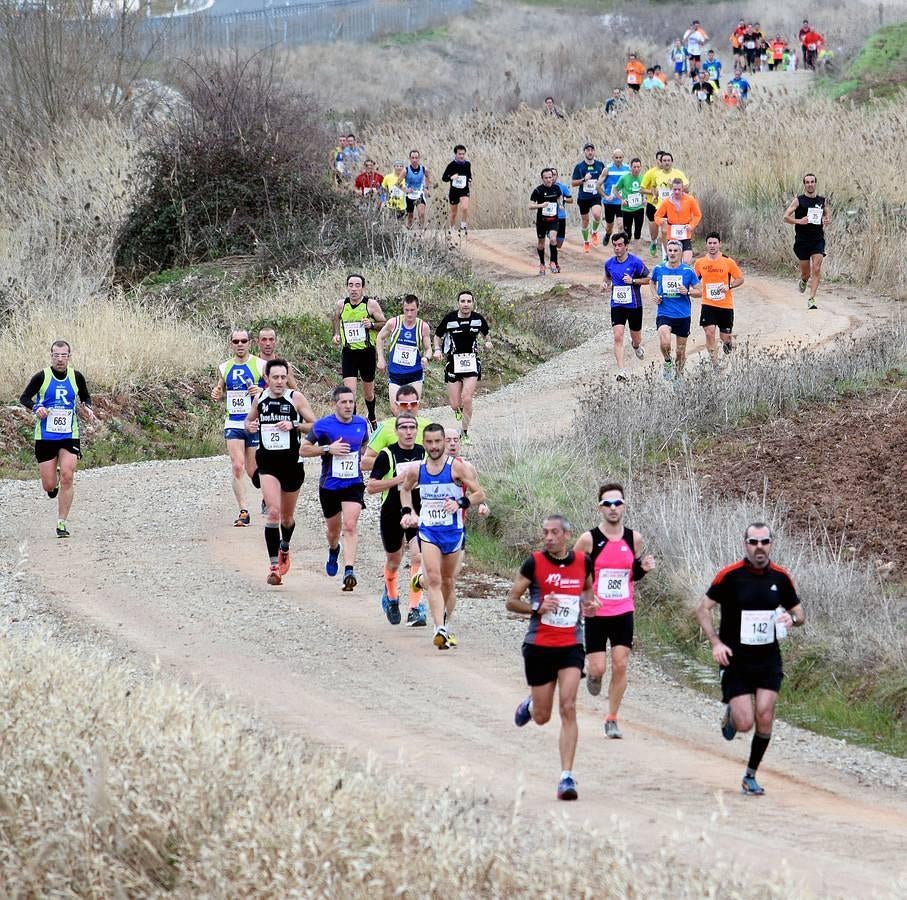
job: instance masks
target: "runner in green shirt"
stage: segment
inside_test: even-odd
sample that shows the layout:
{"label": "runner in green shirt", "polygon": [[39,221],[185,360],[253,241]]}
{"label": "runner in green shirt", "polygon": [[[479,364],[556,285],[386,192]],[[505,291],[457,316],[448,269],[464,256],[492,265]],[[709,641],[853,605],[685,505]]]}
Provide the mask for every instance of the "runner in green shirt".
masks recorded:
{"label": "runner in green shirt", "polygon": [[645,206],[645,198],[642,191],[641,159],[637,157],[630,161],[630,172],[621,176],[612,189],[613,195],[621,197],[621,215],[624,225],[624,229],[630,238],[631,243],[640,241],[644,222]]}

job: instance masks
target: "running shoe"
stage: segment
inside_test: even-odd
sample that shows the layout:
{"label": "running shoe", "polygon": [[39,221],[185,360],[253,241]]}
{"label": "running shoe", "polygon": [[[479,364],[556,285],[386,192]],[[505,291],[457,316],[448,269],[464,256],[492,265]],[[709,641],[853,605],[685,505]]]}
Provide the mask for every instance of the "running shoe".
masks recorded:
{"label": "running shoe", "polygon": [[60,486],[60,477],[59,466],[57,469],[57,478],[56,482],[55,487],[47,492],[48,498],[53,499],[58,495]]}
{"label": "running shoe", "polygon": [[458,409],[454,410],[454,414],[455,418],[458,422],[462,420],[462,409],[460,408],[456,408]]}
{"label": "running shoe", "polygon": [[591,247],[589,242],[584,242],[583,247],[583,253],[589,254],[591,250]]}
{"label": "running shoe", "polygon": [[819,308],[816,302],[815,297],[810,297],[807,302],[807,310],[815,310]]}
{"label": "running shoe", "polygon": [[[415,591],[423,590],[423,573],[420,572],[412,576],[410,584],[411,584],[411,589]],[[420,603],[420,608],[422,605]]]}
{"label": "running shoe", "polygon": [[468,434],[466,430],[462,430],[461,433],[461,445],[471,445],[472,443],[471,439]]}
{"label": "running shoe", "polygon": [[657,242],[652,241],[650,245],[650,254],[655,257],[657,250]]}
{"label": "running shoe", "polygon": [[570,776],[566,776],[558,782],[557,793],[557,799],[567,801],[577,800],[578,794],[575,780]]}
{"label": "running shoe", "polygon": [[597,231],[593,231],[591,234],[591,242],[593,246],[598,246],[600,242],[599,239],[599,235]]}
{"label": "running shoe", "polygon": [[418,606],[409,609],[406,624],[409,627],[423,627],[427,625],[424,611],[423,613]]}
{"label": "running shoe", "polygon": [[800,293],[804,293],[806,289],[807,285],[807,281],[800,279],[798,281],[798,289]]}
{"label": "running shoe", "polygon": [[730,704],[726,705],[720,723],[720,727],[722,735],[727,741],[732,741],[736,735],[737,731],[732,719]]}
{"label": "running shoe", "polygon": [[455,635],[448,633],[447,638],[447,642],[448,648],[454,648],[458,646],[458,641]]}
{"label": "running shoe", "polygon": [[449,649],[450,647],[448,640],[448,632],[442,627],[440,628],[436,628],[433,638],[434,645],[440,650]]}
{"label": "running shoe", "polygon": [[56,534],[57,538],[66,538],[70,537],[65,520],[60,519],[58,522],[56,528]]}
{"label": "running shoe", "polygon": [[560,266],[556,263],[553,262],[549,264],[549,268],[552,274],[560,274]]}
{"label": "running shoe", "polygon": [[517,707],[514,716],[514,722],[517,727],[523,727],[532,719],[530,708],[531,695],[525,698]]}
{"label": "running shoe", "polygon": [[248,509],[240,509],[238,516],[234,522],[234,527],[248,527],[251,523],[251,518]]}
{"label": "running shoe", "polygon": [[352,567],[347,567],[343,579],[343,585],[342,590],[346,592],[352,592],[358,583]]}
{"label": "running shoe", "polygon": [[622,739],[622,733],[620,730],[616,719],[606,719],[603,726],[604,736],[611,739]]}
{"label": "running shoe", "polygon": [[757,796],[761,796],[765,794],[764,789],[759,785],[754,776],[748,775],[744,775],[741,784],[741,792],[746,795]]}
{"label": "running shoe", "polygon": [[645,351],[644,346],[640,345],[633,348],[636,358],[642,360],[645,356]]}
{"label": "running shoe", "polygon": [[278,552],[278,559],[277,566],[279,574],[281,577],[286,575],[290,570],[291,562],[290,553],[288,547],[286,550],[281,547]]}
{"label": "running shoe", "polygon": [[665,360],[663,366],[663,379],[666,381],[672,381],[674,378],[674,363],[670,360]]}
{"label": "running shoe", "polygon": [[602,677],[587,676],[586,683],[589,694],[593,696],[597,696],[600,694],[602,687]]}
{"label": "running shoe", "polygon": [[723,352],[726,354],[730,354],[734,349],[734,344],[731,342],[723,342],[722,344]]}
{"label": "running shoe", "polygon": [[269,574],[267,578],[267,583],[270,585],[282,585],[282,579],[280,574],[278,565],[272,565],[270,568]]}
{"label": "running shoe", "polygon": [[468,237],[468,226],[463,223],[461,223],[460,227],[460,231],[461,237]]}
{"label": "running shoe", "polygon": [[401,615],[399,605],[399,598],[390,598],[385,587],[381,600],[383,610],[388,620],[391,625],[399,625],[401,621]]}
{"label": "running shoe", "polygon": [[626,369],[620,369],[616,375],[616,380],[619,382],[629,382],[629,375]]}
{"label": "running shoe", "polygon": [[340,550],[340,544],[336,548],[329,548],[328,558],[325,565],[325,570],[327,575],[332,577],[337,575],[339,568],[338,562]]}
{"label": "running shoe", "polygon": [[544,264],[540,264],[538,271],[538,275],[540,276],[544,276],[547,272],[546,268]]}

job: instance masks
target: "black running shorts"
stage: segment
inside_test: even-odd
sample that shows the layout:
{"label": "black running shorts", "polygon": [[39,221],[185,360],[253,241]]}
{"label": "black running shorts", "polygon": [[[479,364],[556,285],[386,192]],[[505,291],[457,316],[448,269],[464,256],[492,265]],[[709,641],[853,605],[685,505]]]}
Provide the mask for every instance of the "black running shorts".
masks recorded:
{"label": "black running shorts", "polygon": [[621,646],[632,648],[634,631],[634,613],[630,611],[616,616],[589,616],[585,618],[585,645],[586,653],[605,652],[609,641],[612,647]]}
{"label": "black running shorts", "polygon": [[582,645],[578,644],[565,647],[542,647],[531,644],[523,644],[522,650],[524,658],[524,665],[527,682],[530,687],[543,686],[557,681],[559,672],[563,669],[576,668],[583,672],[585,655]]}

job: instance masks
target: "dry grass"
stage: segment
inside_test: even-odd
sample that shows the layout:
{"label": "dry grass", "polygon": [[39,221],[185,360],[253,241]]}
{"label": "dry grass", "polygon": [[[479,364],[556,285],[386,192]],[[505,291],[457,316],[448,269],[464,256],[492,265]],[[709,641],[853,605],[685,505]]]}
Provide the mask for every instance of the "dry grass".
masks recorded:
{"label": "dry grass", "polygon": [[578,829],[565,818],[551,816],[538,823],[521,814],[518,797],[508,808],[453,785],[438,791],[418,791],[373,763],[363,766],[338,755],[315,754],[299,740],[266,730],[237,709],[220,707],[160,676],[145,678],[88,647],[63,646],[45,633],[23,640],[1,622],[0,675],[5,698],[0,715],[0,879],[5,896],[174,897],[469,897],[508,898],[525,895],[530,884],[533,897],[786,897],[796,889],[787,874],[776,871],[771,886],[742,880],[736,868],[717,858],[706,835],[686,835],[701,841],[700,865],[678,860],[671,845],[638,860],[623,844],[618,828],[603,836]]}

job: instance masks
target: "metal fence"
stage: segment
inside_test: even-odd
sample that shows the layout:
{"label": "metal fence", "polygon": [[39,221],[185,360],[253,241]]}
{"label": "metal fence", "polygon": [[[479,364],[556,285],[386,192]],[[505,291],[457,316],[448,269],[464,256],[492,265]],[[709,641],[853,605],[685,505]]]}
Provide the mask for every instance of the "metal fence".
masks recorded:
{"label": "metal fence", "polygon": [[203,13],[167,18],[153,18],[145,21],[141,36],[147,50],[153,45],[160,49],[255,47],[284,43],[292,45],[341,41],[361,42],[391,34],[410,33],[428,29],[443,22],[452,15],[471,9],[474,0],[322,0],[318,2],[271,7],[266,9],[220,14]]}

